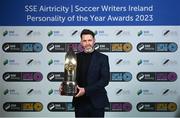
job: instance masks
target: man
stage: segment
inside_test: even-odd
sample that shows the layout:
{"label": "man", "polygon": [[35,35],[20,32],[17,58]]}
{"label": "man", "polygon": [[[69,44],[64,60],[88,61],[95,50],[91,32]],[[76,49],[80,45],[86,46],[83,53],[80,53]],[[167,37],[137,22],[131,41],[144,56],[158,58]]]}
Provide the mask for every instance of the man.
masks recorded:
{"label": "man", "polygon": [[110,77],[108,56],[105,55],[95,50],[94,49],[95,39],[95,35],[91,30],[85,29],[81,32],[81,44],[84,49],[84,51],[79,53],[77,53],[77,72],[76,76],[78,92],[73,98],[73,105],[75,108],[75,116],[78,117],[104,117],[104,112],[105,112],[104,108],[109,105],[109,102],[105,88],[108,85]]}

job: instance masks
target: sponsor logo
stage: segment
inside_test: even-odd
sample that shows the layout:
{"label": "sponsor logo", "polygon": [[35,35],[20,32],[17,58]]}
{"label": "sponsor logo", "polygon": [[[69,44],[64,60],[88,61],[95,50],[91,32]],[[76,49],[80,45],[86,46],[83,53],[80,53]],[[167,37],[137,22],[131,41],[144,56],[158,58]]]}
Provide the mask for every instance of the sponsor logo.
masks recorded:
{"label": "sponsor logo", "polygon": [[161,82],[171,82],[176,81],[177,77],[177,74],[174,72],[139,72],[137,75],[137,80],[144,82],[154,82],[152,81]]}
{"label": "sponsor logo", "polygon": [[43,107],[42,103],[38,102],[7,102],[3,104],[3,109],[8,112],[40,112],[43,108]]}
{"label": "sponsor logo", "polygon": [[42,45],[43,44],[37,43],[4,43],[2,47],[4,52],[41,52],[43,48]]}
{"label": "sponsor logo", "polygon": [[140,30],[137,34],[138,37],[143,36],[153,36],[153,34],[148,30]]}
{"label": "sponsor logo", "polygon": [[69,111],[69,112],[74,111],[74,107],[73,107],[71,102],[50,102],[47,107],[50,112],[58,112],[56,111],[60,112]]}
{"label": "sponsor logo", "polygon": [[64,72],[50,72],[49,74],[48,72],[47,78],[48,80],[53,82],[54,81],[55,82],[59,81],[63,81],[64,79]]}
{"label": "sponsor logo", "polygon": [[178,47],[176,43],[172,42],[160,42],[162,43],[159,42],[157,43],[139,43],[137,46],[137,50],[140,52],[175,52],[176,51]]}
{"label": "sponsor logo", "polygon": [[23,82],[21,81],[25,82],[40,81],[43,79],[43,75],[39,72],[5,72],[3,75],[3,80],[9,82],[13,82],[11,81],[18,82]]}
{"label": "sponsor logo", "polygon": [[141,102],[139,103],[138,103],[136,107],[139,112],[172,112],[176,111],[177,107],[177,104],[173,102]]}
{"label": "sponsor logo", "polygon": [[114,82],[118,81],[117,82],[121,81],[122,82],[127,82],[131,80],[132,78],[132,74],[129,72],[113,72],[109,73],[111,74],[111,80],[110,81]]}

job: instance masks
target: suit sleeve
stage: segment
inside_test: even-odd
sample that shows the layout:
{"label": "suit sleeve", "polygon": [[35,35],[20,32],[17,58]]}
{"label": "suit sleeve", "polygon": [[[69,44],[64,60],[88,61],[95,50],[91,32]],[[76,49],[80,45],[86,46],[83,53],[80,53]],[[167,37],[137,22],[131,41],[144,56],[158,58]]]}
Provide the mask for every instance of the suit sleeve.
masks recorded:
{"label": "suit sleeve", "polygon": [[100,73],[100,77],[99,81],[98,81],[94,84],[90,86],[87,86],[85,89],[86,94],[89,95],[90,95],[97,91],[97,90],[104,89],[104,87],[108,85],[109,84],[110,76],[110,72],[109,61],[108,56],[105,56],[105,58],[103,58],[101,62],[102,62],[101,65]]}

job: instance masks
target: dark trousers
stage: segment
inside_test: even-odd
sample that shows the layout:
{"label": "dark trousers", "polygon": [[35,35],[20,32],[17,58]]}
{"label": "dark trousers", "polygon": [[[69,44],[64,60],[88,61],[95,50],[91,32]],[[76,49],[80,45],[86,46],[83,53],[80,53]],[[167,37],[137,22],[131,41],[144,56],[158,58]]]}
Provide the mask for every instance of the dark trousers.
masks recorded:
{"label": "dark trousers", "polygon": [[80,105],[77,107],[75,107],[75,116],[76,118],[79,117],[99,117],[103,118],[104,116],[104,112],[105,112],[104,108],[95,108],[91,103],[87,103],[85,104]]}

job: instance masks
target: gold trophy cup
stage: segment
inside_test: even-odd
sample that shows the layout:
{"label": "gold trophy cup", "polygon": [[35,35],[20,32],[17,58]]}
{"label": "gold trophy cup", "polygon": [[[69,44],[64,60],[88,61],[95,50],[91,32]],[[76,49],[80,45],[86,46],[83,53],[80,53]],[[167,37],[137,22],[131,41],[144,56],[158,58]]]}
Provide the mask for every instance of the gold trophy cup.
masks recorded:
{"label": "gold trophy cup", "polygon": [[76,54],[74,52],[72,48],[71,47],[67,53],[66,52],[65,58],[64,73],[64,79],[61,85],[62,89],[61,87],[62,92],[61,90],[61,95],[70,96],[75,96],[76,94],[77,86],[76,79],[76,75],[77,59]]}

